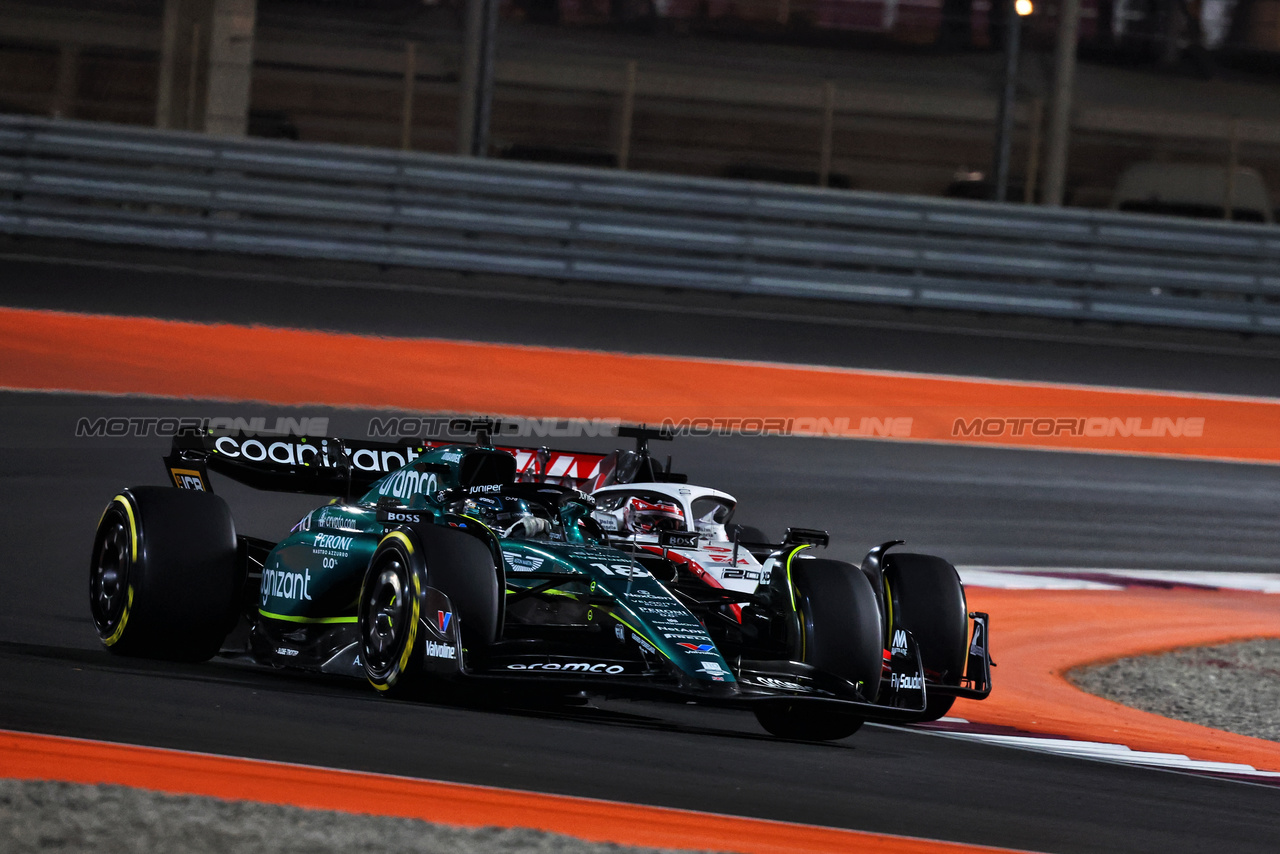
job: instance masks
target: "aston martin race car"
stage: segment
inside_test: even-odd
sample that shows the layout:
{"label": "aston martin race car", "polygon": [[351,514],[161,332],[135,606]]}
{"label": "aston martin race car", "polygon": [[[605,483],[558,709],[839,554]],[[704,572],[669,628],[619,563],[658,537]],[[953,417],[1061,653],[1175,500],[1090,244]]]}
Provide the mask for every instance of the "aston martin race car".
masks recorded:
{"label": "aston martin race car", "polygon": [[[881,603],[862,568],[808,555],[826,540],[822,532],[792,529],[781,544],[737,543],[760,573],[753,586],[714,587],[695,575],[689,553],[702,547],[696,530],[658,529],[643,544],[602,528],[597,500],[578,487],[624,476],[602,456],[493,446],[485,434],[473,445],[402,444],[239,434],[177,437],[164,465],[172,486],[125,488],[110,500],[98,523],[90,564],[90,609],[100,639],[114,654],[205,661],[220,653],[247,657],[257,664],[361,678],[383,694],[431,698],[459,685],[552,695],[644,696],[750,709],[769,732],[785,737],[825,740],[851,735],[865,720],[914,721],[933,715],[932,685],[956,680],[949,670],[931,682],[914,631],[928,628],[888,612],[891,607],[909,608],[909,581]],[[212,491],[211,471],[259,489],[329,496],[274,542],[239,534],[227,503]],[[988,684],[985,641],[975,633],[964,669],[975,691]]]}

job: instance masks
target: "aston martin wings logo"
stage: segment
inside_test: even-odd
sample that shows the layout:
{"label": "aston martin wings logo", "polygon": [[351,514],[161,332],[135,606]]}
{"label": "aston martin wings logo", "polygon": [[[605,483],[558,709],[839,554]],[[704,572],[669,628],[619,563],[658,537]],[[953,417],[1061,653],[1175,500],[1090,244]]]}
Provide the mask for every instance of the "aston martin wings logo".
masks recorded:
{"label": "aston martin wings logo", "polygon": [[504,553],[504,557],[512,571],[517,572],[523,571],[529,572],[538,570],[544,562],[544,558],[521,554],[516,554]]}

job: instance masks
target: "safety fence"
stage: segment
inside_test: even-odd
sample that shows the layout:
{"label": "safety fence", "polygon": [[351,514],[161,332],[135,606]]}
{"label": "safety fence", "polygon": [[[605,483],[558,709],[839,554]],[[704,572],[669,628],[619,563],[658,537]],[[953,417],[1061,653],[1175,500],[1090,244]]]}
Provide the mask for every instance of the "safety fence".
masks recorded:
{"label": "safety fence", "polygon": [[1258,332],[1280,332],[1280,229],[1270,226],[986,203],[494,161],[341,146],[224,138],[79,122],[0,116],[0,233],[216,252],[233,252],[607,283]]}

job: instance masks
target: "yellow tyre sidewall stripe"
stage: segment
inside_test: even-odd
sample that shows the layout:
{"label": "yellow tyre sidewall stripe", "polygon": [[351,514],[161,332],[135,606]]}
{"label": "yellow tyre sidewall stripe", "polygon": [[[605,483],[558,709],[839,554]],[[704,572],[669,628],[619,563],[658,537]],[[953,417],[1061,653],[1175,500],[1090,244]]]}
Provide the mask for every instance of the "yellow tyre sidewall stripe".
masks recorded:
{"label": "yellow tyre sidewall stripe", "polygon": [[136,562],[138,558],[138,554],[139,534],[135,515],[131,504],[124,495],[118,495],[113,498],[113,502],[118,502],[124,509],[128,518],[130,527],[131,557],[132,561]]}
{"label": "yellow tyre sidewall stripe", "polygon": [[[112,504],[118,504],[123,507],[129,523],[131,565],[137,561],[139,540],[136,518],[132,505],[124,495],[117,495],[112,499]],[[103,639],[103,643],[108,647],[113,646],[122,638],[127,625],[132,608],[134,597],[134,584],[128,583],[126,602],[118,625],[109,637]],[[109,512],[111,505],[109,505],[102,518]]]}
{"label": "yellow tyre sidewall stripe", "polygon": [[127,589],[127,597],[125,606],[119,623],[114,631],[109,637],[104,639],[104,644],[109,647],[115,645],[122,637],[129,619],[134,597],[134,589],[131,583]]}

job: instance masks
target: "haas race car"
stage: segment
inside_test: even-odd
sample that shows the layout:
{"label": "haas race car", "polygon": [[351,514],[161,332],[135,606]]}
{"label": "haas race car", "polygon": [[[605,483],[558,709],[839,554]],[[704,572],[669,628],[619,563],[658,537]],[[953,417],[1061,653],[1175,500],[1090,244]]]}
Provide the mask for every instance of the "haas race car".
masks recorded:
{"label": "haas race car", "polygon": [[[493,446],[484,430],[475,445],[404,444],[288,436],[208,435],[177,437],[164,465],[173,487],[132,486],[112,498],[97,525],[90,566],[90,607],[101,641],[115,654],[204,661],[218,654],[247,655],[260,664],[361,678],[385,694],[424,698],[447,695],[451,683],[535,694],[652,697],[750,709],[770,734],[826,741],[851,735],[864,721],[917,722],[940,718],[956,696],[984,698],[990,691],[986,614],[967,614],[964,591],[953,567],[939,558],[887,551],[896,541],[873,549],[860,566],[816,555],[827,543],[826,532],[793,528],[775,545],[754,529],[732,526],[733,498],[715,490],[691,486],[653,461],[646,446],[654,431],[625,429],[639,448],[607,455]],[[238,534],[227,502],[212,492],[210,471],[263,490],[330,496],[275,542]]]}

